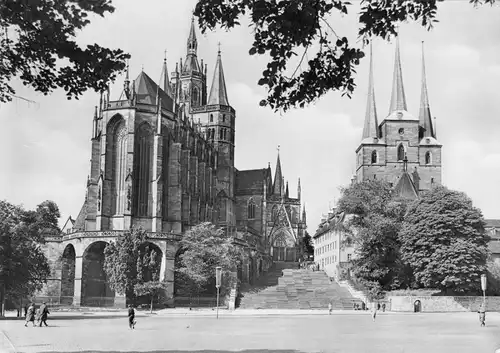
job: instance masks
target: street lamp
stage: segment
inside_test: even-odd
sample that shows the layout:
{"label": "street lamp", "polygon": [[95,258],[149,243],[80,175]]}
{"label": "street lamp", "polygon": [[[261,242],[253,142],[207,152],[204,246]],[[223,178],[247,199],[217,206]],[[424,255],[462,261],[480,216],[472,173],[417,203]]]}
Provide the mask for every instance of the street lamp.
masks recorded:
{"label": "street lamp", "polygon": [[221,274],[222,268],[218,266],[216,268],[216,279],[217,297],[217,301],[216,306],[217,304],[216,312],[217,318],[218,320],[218,316],[219,298],[219,294],[221,283]]}
{"label": "street lamp", "polygon": [[483,303],[485,310],[486,308],[486,298],[485,294],[487,287],[487,276],[484,274],[482,274],[481,277],[481,288],[483,292]]}

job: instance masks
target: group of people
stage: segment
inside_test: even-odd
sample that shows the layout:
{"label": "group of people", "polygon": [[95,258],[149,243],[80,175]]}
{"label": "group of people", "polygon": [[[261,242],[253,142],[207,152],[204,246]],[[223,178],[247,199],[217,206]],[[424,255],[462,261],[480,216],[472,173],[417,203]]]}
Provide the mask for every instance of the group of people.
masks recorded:
{"label": "group of people", "polygon": [[40,328],[41,326],[42,328],[42,323],[46,326],[48,326],[46,320],[47,322],[49,312],[48,308],[45,302],[43,302],[43,304],[39,307],[41,308],[36,309],[34,303],[31,303],[27,309],[25,307],[25,315],[26,319],[25,323],[25,327],[27,327],[29,322],[33,322],[33,327],[38,323]]}

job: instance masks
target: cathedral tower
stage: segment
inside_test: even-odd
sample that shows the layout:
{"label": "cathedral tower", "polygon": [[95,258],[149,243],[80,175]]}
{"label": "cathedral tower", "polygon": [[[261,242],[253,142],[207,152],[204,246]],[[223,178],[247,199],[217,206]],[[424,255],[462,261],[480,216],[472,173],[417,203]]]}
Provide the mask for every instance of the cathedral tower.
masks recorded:
{"label": "cathedral tower", "polygon": [[422,88],[419,119],[408,112],[404,87],[400,54],[399,40],[397,36],[391,100],[388,114],[379,124],[377,114],[374,89],[373,68],[373,58],[370,46],[370,66],[368,96],[362,140],[356,151],[357,156],[356,171],[358,181],[378,179],[386,180],[407,196],[411,194],[416,198],[419,191],[430,189],[433,185],[441,183],[441,146],[437,141],[432,122],[429,105],[425,72],[425,67],[422,48]]}

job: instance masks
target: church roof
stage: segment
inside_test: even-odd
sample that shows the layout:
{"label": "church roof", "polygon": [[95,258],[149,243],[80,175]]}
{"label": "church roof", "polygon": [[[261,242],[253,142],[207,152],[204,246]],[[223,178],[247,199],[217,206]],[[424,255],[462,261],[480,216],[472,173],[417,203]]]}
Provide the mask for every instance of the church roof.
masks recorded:
{"label": "church roof", "polygon": [[409,175],[406,171],[404,171],[401,176],[396,185],[394,188],[394,190],[399,197],[410,199],[417,199],[418,197],[418,190],[416,190],[415,186]]}
{"label": "church roof", "polygon": [[225,80],[222,63],[220,50],[219,50],[213,78],[212,84],[208,101],[208,105],[216,105],[214,104],[224,105],[228,106],[229,105]]}
{"label": "church roof", "polygon": [[257,192],[262,194],[268,171],[267,167],[262,169],[237,171],[235,177],[235,194],[252,194]]}
{"label": "church roof", "polygon": [[486,219],[485,218],[486,228],[500,228],[500,219]]}
{"label": "church roof", "polygon": [[82,230],[82,232],[85,228],[85,220],[87,216],[87,211],[88,203],[86,199],[76,219],[74,224],[73,229],[78,230]]}
{"label": "church roof", "polygon": [[134,90],[136,98],[136,102],[146,104],[153,105],[157,105],[157,96],[160,96],[162,108],[173,111],[173,101],[171,97],[166,94],[143,70],[138,76],[134,82]]}

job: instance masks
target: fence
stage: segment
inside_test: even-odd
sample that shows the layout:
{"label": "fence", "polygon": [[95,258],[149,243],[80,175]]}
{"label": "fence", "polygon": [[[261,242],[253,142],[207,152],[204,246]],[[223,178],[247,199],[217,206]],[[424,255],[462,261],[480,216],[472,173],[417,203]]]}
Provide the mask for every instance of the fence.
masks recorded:
{"label": "fence", "polygon": [[[175,307],[216,307],[217,305],[216,297],[175,297],[174,301],[175,303]],[[224,298],[221,297],[219,301],[219,307],[224,305]]]}

